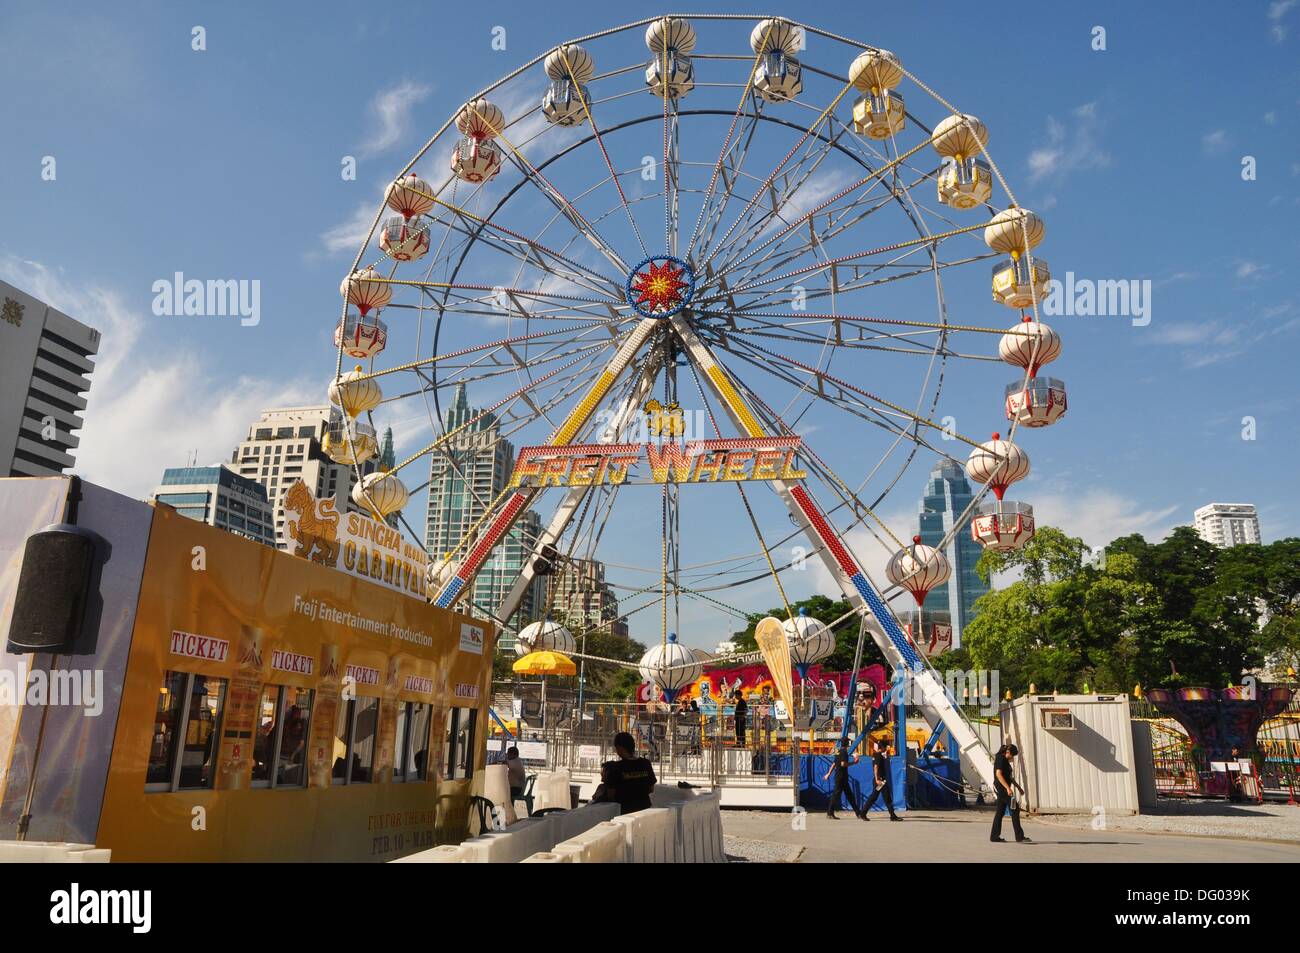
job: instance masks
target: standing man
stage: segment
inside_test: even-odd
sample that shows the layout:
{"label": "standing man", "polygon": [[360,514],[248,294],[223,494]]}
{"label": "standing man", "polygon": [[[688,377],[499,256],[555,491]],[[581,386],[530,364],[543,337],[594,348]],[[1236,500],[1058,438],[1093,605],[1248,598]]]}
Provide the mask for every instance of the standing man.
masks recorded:
{"label": "standing man", "polygon": [[651,808],[651,794],[658,781],[650,761],[635,754],[635,742],[631,734],[621,731],[613,738],[613,746],[619,758],[603,763],[601,773],[601,785],[604,789],[604,800],[620,803],[620,814],[627,814]]}
{"label": "standing man", "polygon": [[1001,836],[1001,829],[1005,810],[1010,804],[1013,830],[1016,842],[1032,842],[1021,827],[1019,806],[1014,797],[1013,788],[1023,790],[1014,777],[1014,763],[1019,750],[1014,744],[1008,743],[999,748],[994,761],[994,769],[996,801],[995,814],[990,837],[991,842],[1006,842]]}
{"label": "standing man", "polygon": [[885,739],[881,738],[874,741],[873,770],[874,790],[863,807],[862,816],[864,820],[868,820],[868,813],[878,797],[883,794],[885,804],[888,810],[891,822],[902,820],[895,812],[892,795],[890,762],[887,753],[888,747]]}
{"label": "standing man", "polygon": [[743,693],[738,690],[734,711],[734,718],[737,746],[743,748],[746,742],[747,718],[748,706]]}
{"label": "standing man", "polygon": [[823,781],[828,780],[833,770],[835,774],[834,788],[828,802],[827,817],[831,819],[837,819],[835,812],[842,795],[847,799],[855,814],[860,818],[865,820],[865,814],[859,809],[856,795],[851,786],[848,774],[849,765],[858,763],[859,758],[856,754],[850,758],[846,741],[841,741],[832,762],[831,766],[823,776]]}

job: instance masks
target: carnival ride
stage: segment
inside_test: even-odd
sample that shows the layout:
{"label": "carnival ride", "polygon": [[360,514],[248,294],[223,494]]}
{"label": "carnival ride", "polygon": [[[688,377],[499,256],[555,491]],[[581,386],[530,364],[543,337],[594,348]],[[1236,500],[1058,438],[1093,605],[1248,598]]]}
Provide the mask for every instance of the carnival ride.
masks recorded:
{"label": "carnival ride", "polygon": [[[905,591],[920,604],[951,572],[943,550],[959,530],[991,549],[1015,550],[1034,536],[1033,507],[1003,497],[1030,469],[1015,432],[1054,424],[1066,410],[1065,385],[1038,372],[1062,351],[1059,335],[1037,318],[1050,272],[1035,250],[1044,237],[1043,221],[1020,204],[988,149],[988,127],[905,69],[896,54],[795,20],[734,15],[648,17],[556,45],[470,97],[393,177],[342,287],[331,401],[341,410],[334,459],[356,467],[375,453],[371,413],[379,407],[429,431],[425,444],[390,469],[359,476],[354,499],[374,514],[407,523],[401,509],[426,486],[414,468],[438,457],[460,478],[466,450],[523,445],[505,490],[489,495],[460,479],[455,488],[475,522],[448,550],[430,552],[430,593],[439,607],[466,603],[503,624],[514,619],[527,594],[568,559],[600,557],[624,576],[621,618],[658,607],[661,636],[639,667],[669,693],[699,676],[699,659],[667,634],[701,611],[745,617],[728,592],[768,582],[786,608],[791,661],[805,667],[835,645],[826,628],[790,613],[786,584],[811,555],[846,598],[889,662],[910,678],[913,697],[934,729],[947,728],[969,778],[992,783],[990,756],[890,604]],[[881,518],[880,505],[921,452],[957,461],[982,488],[950,533],[935,545],[908,544]],[[1005,427],[986,442],[963,433],[941,396],[971,420],[985,361],[1019,371],[1004,395]],[[475,604],[474,580],[506,538],[521,539],[528,554],[498,605]],[[1015,310],[1017,323],[950,321],[948,290],[957,289],[963,315],[988,307],[990,266],[993,308]],[[466,385],[489,401],[464,421],[443,414],[449,389]],[[752,531],[758,546],[740,551],[716,528],[733,520]],[[684,485],[729,483],[697,489],[711,499],[684,519]],[[878,587],[865,568],[881,546],[890,588]],[[573,646],[572,634],[543,627],[532,633]],[[528,513],[557,496],[549,515],[526,527]],[[807,437],[820,428],[831,435],[824,450],[814,450]],[[952,372],[971,369],[971,385]]]}

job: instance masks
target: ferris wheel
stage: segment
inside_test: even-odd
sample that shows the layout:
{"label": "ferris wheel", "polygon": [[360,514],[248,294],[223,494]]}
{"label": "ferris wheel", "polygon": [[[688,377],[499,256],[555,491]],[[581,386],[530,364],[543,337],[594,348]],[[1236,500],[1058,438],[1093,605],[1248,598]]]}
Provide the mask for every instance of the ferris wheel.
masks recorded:
{"label": "ferris wheel", "polygon": [[[474,500],[478,517],[446,551],[430,551],[429,598],[444,608],[470,601],[476,576],[528,512],[537,514],[515,582],[498,604],[474,606],[500,623],[543,621],[514,618],[526,592],[568,559],[602,559],[620,581],[621,615],[656,616],[660,682],[678,682],[691,663],[670,633],[682,628],[683,606],[743,617],[740,594],[762,585],[789,608],[787,586],[811,559],[838,585],[890,662],[920,678],[926,716],[945,725],[990,785],[987,756],[899,617],[905,596],[919,604],[951,574],[943,549],[886,522],[880,509],[909,468],[951,459],[981,488],[959,526],[987,549],[1015,550],[1034,536],[1033,507],[1003,496],[1030,468],[1016,430],[1053,425],[1067,409],[1064,383],[1039,371],[1061,353],[1061,338],[1037,316],[1050,274],[1035,250],[1046,234],[1041,217],[1021,207],[989,150],[989,128],[909,72],[893,52],[785,18],[704,15],[652,17],[560,43],[468,98],[388,183],[366,240],[344,280],[330,399],[341,411],[326,452],[357,468],[377,453],[372,412],[414,423],[420,444],[390,469],[359,475],[354,500],[380,518],[393,518],[428,484],[435,459],[456,468],[457,446],[471,436],[519,449],[507,487]],[[790,614],[786,629],[796,663],[834,648],[815,621]],[[867,576],[865,548],[887,553],[886,588]],[[476,412],[448,413],[459,387],[473,395]],[[558,627],[540,623],[520,634],[541,646]]]}

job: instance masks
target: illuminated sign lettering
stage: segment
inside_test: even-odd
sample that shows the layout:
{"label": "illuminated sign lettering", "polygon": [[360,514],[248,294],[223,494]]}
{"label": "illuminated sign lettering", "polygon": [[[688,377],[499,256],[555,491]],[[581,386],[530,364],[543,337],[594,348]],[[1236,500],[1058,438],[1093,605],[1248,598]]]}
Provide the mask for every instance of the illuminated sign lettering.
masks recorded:
{"label": "illuminated sign lettering", "polygon": [[801,446],[800,437],[761,437],[637,444],[593,444],[525,447],[520,452],[511,477],[510,486],[559,487],[624,484],[628,479],[629,471],[644,458],[654,483],[684,483],[803,480],[807,472],[797,467],[796,455]]}

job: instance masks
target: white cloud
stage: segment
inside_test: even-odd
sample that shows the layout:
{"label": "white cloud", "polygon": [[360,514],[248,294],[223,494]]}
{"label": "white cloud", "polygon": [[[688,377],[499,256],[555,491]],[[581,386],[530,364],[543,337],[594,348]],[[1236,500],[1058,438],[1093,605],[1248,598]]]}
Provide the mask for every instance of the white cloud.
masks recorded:
{"label": "white cloud", "polygon": [[1079,106],[1073,110],[1068,124],[1060,122],[1055,116],[1047,116],[1047,134],[1045,144],[1032,151],[1027,159],[1031,184],[1045,181],[1060,182],[1073,173],[1090,169],[1108,167],[1112,161],[1110,155],[1098,146],[1102,124],[1097,102],[1093,101]]}
{"label": "white cloud", "polygon": [[1176,518],[1181,508],[1176,504],[1161,508],[1144,508],[1136,501],[1110,489],[1094,488],[1082,492],[1034,493],[1031,502],[1034,507],[1036,523],[1041,526],[1054,526],[1071,536],[1082,538],[1091,548],[1098,549],[1119,537],[1139,532],[1151,541],[1163,539],[1174,527],[1190,521],[1190,511]]}
{"label": "white cloud", "polygon": [[342,253],[355,254],[368,235],[376,214],[376,204],[364,202],[357,206],[350,218],[327,229],[320,237],[327,253],[333,255]]}
{"label": "white cloud", "polygon": [[1248,279],[1260,277],[1264,271],[1264,267],[1254,262],[1244,261],[1237,266],[1235,273],[1237,278],[1242,279]]}
{"label": "white cloud", "polygon": [[1284,42],[1288,34],[1289,27],[1280,22],[1285,16],[1296,4],[1297,0],[1275,0],[1268,5],[1267,18],[1270,23],[1270,34],[1276,43]]}
{"label": "white cloud", "polygon": [[[145,317],[131,310],[116,291],[99,287],[77,287],[63,275],[38,263],[0,258],[0,273],[4,279],[103,333],[78,449],[74,450],[75,471],[91,481],[129,496],[144,499],[157,485],[166,466],[183,466],[196,450],[200,464],[227,460],[249,424],[267,407],[311,404],[324,401],[323,388],[303,380],[285,381],[223,375],[198,348],[158,353],[143,353],[141,332],[149,321],[188,319]],[[255,334],[235,324],[229,333]]]}
{"label": "white cloud", "polygon": [[1226,148],[1228,144],[1228,136],[1225,130],[1217,129],[1203,135],[1201,141],[1203,153],[1207,155],[1216,155],[1222,153]]}
{"label": "white cloud", "polygon": [[1275,111],[1270,110],[1264,114],[1263,119],[1266,124],[1271,125],[1275,125],[1277,121],[1277,116]]}
{"label": "white cloud", "polygon": [[412,109],[431,94],[431,87],[416,84],[406,81],[394,87],[379,91],[370,104],[371,131],[357,153],[363,158],[379,155],[389,150],[406,138],[410,124]]}

